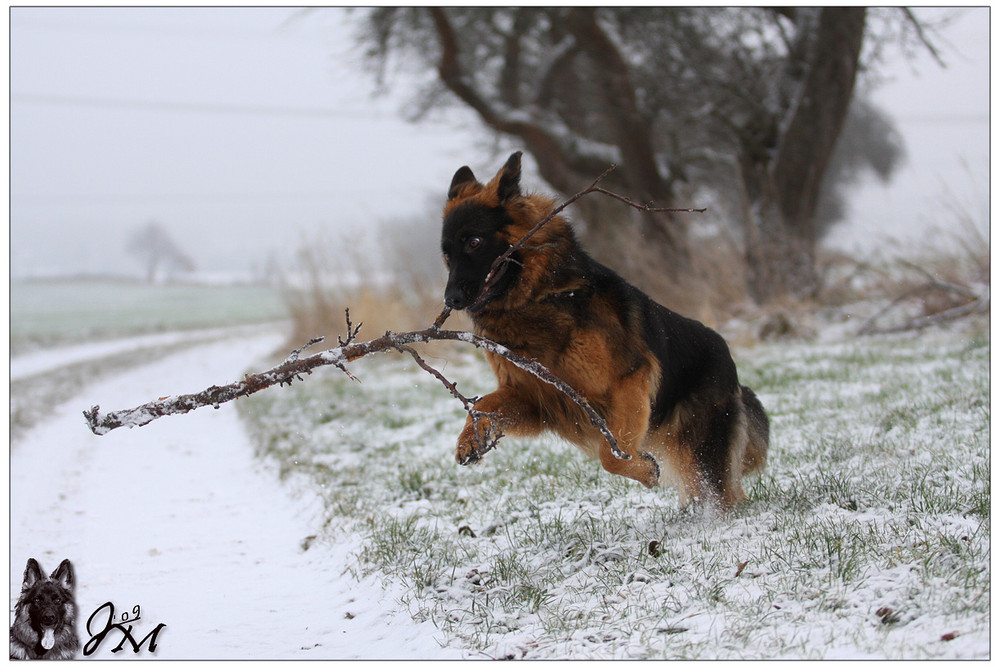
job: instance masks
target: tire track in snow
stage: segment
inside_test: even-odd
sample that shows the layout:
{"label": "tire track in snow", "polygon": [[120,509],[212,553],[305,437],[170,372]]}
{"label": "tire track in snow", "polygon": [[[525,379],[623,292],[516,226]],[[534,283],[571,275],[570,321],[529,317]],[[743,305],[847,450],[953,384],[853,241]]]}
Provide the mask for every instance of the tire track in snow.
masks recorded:
{"label": "tire track in snow", "polygon": [[[358,547],[356,540],[332,546],[317,544],[304,553],[298,545],[320,523],[316,508],[294,500],[255,456],[233,405],[161,419],[145,427],[95,436],[86,427],[81,410],[97,403],[109,409],[132,406],[166,393],[184,393],[235,380],[257,359],[279,347],[282,339],[276,333],[200,346],[87,386],[83,394],[55,408],[47,419],[26,433],[10,457],[10,610],[19,594],[26,559],[34,556],[48,573],[64,558],[72,559],[77,573],[78,630],[84,643],[89,638],[85,621],[101,604],[112,600],[119,614],[141,604],[143,620],[134,627],[137,640],[164,622],[154,657],[171,659],[220,658],[461,658],[462,650],[442,647],[443,638],[430,623],[416,624],[397,603],[397,592],[370,580],[358,581],[346,572]],[[135,657],[130,648],[112,655],[122,636],[116,633],[108,636],[93,658],[148,657],[148,645]]]}

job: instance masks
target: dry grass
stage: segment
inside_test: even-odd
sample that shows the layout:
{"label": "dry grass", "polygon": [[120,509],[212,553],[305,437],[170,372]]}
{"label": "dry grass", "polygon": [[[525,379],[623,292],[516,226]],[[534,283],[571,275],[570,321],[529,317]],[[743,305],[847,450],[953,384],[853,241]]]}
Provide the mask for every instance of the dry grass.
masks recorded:
{"label": "dry grass", "polygon": [[[284,279],[283,294],[293,322],[292,342],[304,341],[321,334],[332,340],[345,329],[344,309],[349,308],[353,322],[365,322],[365,330],[371,334],[391,330],[399,331],[426,327],[441,312],[446,273],[439,260],[436,222],[434,232],[410,229],[405,233],[380,234],[383,244],[382,255],[366,267],[366,257],[348,244],[321,240],[307,241],[299,251],[296,266]],[[735,245],[724,239],[703,240],[693,253],[691,273],[678,280],[664,272],[662,258],[637,238],[620,249],[625,262],[607,262],[614,269],[669,308],[714,326],[739,314],[748,302],[741,255]],[[453,327],[468,327],[472,324],[464,315],[456,313],[448,323]],[[434,248],[429,247],[428,238],[433,238]]]}
{"label": "dry grass", "polygon": [[[750,345],[762,340],[810,338],[828,324],[841,322],[857,331],[864,320],[874,314],[886,322],[934,315],[981,299],[988,309],[989,247],[983,223],[961,206],[946,203],[939,216],[951,224],[924,245],[888,246],[883,254],[863,261],[838,250],[821,248],[818,253],[820,289],[812,299],[785,298],[758,306],[747,291],[747,260],[739,242],[726,232],[692,235],[690,267],[680,278],[671,274],[660,252],[622,218],[620,232],[601,244],[589,238],[583,229],[580,235],[588,251],[662,304],[719,330],[736,346]],[[441,309],[446,273],[439,258],[439,216],[431,212],[417,218],[384,223],[378,231],[379,246],[369,251],[343,240],[311,239],[304,243],[296,265],[285,281],[285,299],[294,323],[293,342],[297,345],[319,334],[333,340],[344,331],[344,311],[349,307],[353,322],[364,322],[367,334],[423,328],[433,321]],[[471,324],[463,314],[454,314],[448,326],[469,328]]]}
{"label": "dry grass", "polygon": [[332,341],[345,333],[345,310],[349,308],[352,322],[364,324],[364,331],[376,336],[387,330],[401,331],[426,327],[442,310],[445,274],[440,258],[438,220],[429,215],[415,220],[382,222],[379,226],[374,247],[366,248],[348,239],[333,239],[322,236],[303,240],[294,267],[283,278],[283,294],[293,322],[292,341],[297,345],[320,334]]}

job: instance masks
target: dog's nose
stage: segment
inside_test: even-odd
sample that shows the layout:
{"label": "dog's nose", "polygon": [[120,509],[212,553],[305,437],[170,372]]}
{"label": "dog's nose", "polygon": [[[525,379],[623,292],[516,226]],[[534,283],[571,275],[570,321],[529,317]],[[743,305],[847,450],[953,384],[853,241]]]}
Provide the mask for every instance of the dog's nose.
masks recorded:
{"label": "dog's nose", "polygon": [[458,286],[450,285],[446,289],[444,297],[445,305],[453,310],[460,311],[467,307],[468,303],[461,289]]}

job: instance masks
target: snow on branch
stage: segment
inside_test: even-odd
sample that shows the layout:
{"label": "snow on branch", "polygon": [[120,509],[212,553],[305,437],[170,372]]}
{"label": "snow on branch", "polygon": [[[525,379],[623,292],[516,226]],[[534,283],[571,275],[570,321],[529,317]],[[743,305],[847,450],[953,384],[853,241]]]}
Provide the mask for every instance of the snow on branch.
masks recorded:
{"label": "snow on branch", "polygon": [[[425,361],[412,345],[442,340],[463,342],[501,357],[563,393],[579,406],[594,427],[600,431],[618,459],[631,458],[621,450],[606,423],[583,396],[540,363],[514,352],[503,345],[473,333],[441,329],[452,309],[445,307],[433,324],[423,330],[398,333],[387,331],[383,336],[364,342],[356,342],[361,326],[351,323],[350,312],[346,311],[347,339],[339,339],[337,347],[305,357],[301,355],[307,348],[323,341],[323,337],[315,338],[291,353],[283,363],[264,372],[245,375],[242,380],[223,386],[212,386],[198,393],[163,397],[133,408],[102,413],[97,405],[83,413],[92,433],[103,435],[117,428],[143,426],[161,417],[186,413],[201,407],[220,405],[276,385],[291,384],[319,367],[334,366],[356,381],[345,365],[374,353],[396,352],[409,354],[421,368],[436,378],[458,399],[475,422],[489,414],[474,409],[479,397],[468,398],[459,392],[456,385]],[[530,238],[564,209],[582,197],[595,192],[609,196],[637,209],[650,212],[702,212],[706,209],[666,209],[636,203],[597,185],[616,167],[612,165],[590,185],[560,204],[493,262],[476,302],[482,300],[516,250],[523,248]],[[482,438],[480,453],[493,449],[503,434],[492,419]]]}
{"label": "snow on branch", "polygon": [[505,358],[516,366],[559,389],[584,410],[593,425],[599,429],[620,458],[627,457],[618,447],[616,440],[600,416],[579,393],[538,362],[524,357],[493,341],[469,332],[445,330],[432,326],[424,330],[399,333],[387,332],[382,336],[362,343],[353,342],[359,327],[338,347],[303,358],[299,355],[305,348],[324,339],[318,338],[292,353],[282,364],[264,372],[244,376],[243,380],[224,386],[213,386],[199,393],[166,397],[129,409],[101,413],[98,405],[84,412],[89,427],[96,435],[103,435],[117,428],[143,426],[160,417],[186,413],[197,408],[209,406],[216,407],[275,385],[289,384],[321,366],[335,366],[354,379],[344,364],[375,353],[396,351],[410,354],[422,368],[440,380],[451,393],[462,401],[467,411],[477,413],[472,407],[477,399],[464,397],[441,373],[427,365],[410,345],[438,340],[461,341]]}

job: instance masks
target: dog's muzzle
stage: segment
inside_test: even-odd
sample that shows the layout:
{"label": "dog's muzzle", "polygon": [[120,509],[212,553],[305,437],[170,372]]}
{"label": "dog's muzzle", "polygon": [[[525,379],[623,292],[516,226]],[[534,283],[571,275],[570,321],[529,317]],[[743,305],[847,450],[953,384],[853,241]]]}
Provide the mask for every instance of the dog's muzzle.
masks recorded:
{"label": "dog's muzzle", "polygon": [[447,307],[457,311],[465,310],[470,304],[471,300],[465,295],[464,291],[459,286],[448,285],[445,292],[444,298],[444,302]]}

